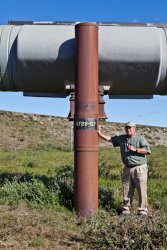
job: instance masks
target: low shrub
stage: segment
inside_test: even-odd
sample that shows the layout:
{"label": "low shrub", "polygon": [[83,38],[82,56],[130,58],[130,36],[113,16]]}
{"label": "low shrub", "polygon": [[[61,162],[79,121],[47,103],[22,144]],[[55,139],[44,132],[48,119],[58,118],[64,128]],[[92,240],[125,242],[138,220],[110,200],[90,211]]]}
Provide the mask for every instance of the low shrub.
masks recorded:
{"label": "low shrub", "polygon": [[115,250],[122,249],[131,250],[142,249],[146,250],[167,249],[167,217],[158,215],[152,218],[141,218],[133,215],[125,218],[120,216],[120,217],[117,216],[113,218],[106,214],[102,212],[91,218],[83,222],[83,232],[85,236],[85,242],[89,249],[110,249]]}
{"label": "low shrub", "polygon": [[36,179],[32,179],[32,181],[28,182],[18,182],[18,180],[14,180],[11,182],[7,181],[0,189],[1,203],[7,203],[14,207],[17,207],[20,201],[24,201],[29,205],[34,208],[41,209],[48,208],[52,208],[54,209],[60,206],[59,203],[58,194],[59,190],[56,191],[56,190],[52,188],[52,187],[48,189],[43,183],[42,181]]}

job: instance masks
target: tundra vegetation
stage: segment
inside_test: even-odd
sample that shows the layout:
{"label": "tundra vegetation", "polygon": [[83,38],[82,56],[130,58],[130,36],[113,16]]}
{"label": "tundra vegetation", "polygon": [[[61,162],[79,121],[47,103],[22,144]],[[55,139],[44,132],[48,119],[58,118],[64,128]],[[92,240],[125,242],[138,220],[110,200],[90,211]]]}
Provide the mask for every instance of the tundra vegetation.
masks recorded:
{"label": "tundra vegetation", "polygon": [[[149,212],[148,217],[144,218],[140,218],[136,215],[137,201],[137,194],[135,194],[134,205],[131,216],[126,217],[120,216],[122,200],[122,194],[121,177],[122,165],[120,157],[119,149],[106,145],[100,144],[99,153],[99,210],[95,216],[88,218],[78,218],[74,209],[74,190],[73,185],[74,181],[73,174],[74,170],[73,155],[73,151],[71,146],[70,137],[67,133],[70,129],[64,119],[59,118],[17,114],[6,112],[1,112],[0,117],[1,125],[0,172],[0,248],[5,249],[108,249],[116,250],[119,249],[167,249],[167,149],[166,145],[157,145],[157,141],[153,140],[151,142],[152,154],[148,156],[149,179],[148,184]],[[162,128],[144,127],[145,135],[156,132],[161,130],[158,141],[163,141],[162,135],[163,133]],[[109,124],[102,124],[107,131]],[[46,126],[49,121],[50,127]],[[55,126],[58,126],[55,133]],[[154,136],[153,134],[150,141]]]}

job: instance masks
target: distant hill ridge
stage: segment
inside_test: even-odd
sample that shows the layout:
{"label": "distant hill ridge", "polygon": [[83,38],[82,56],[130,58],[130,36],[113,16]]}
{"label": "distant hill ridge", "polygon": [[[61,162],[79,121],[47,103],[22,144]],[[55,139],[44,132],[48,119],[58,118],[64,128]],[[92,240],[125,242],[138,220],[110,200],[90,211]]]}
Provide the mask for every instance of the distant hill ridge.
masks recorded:
{"label": "distant hill ridge", "polygon": [[[1,135],[0,144],[0,150],[22,150],[33,146],[47,144],[56,144],[61,147],[61,146],[70,145],[72,141],[73,135],[73,123],[69,122],[67,118],[52,116],[31,114],[12,112],[4,111],[0,111],[0,131]],[[153,126],[137,125],[138,131],[146,137],[149,142],[151,146],[156,146],[160,145],[167,146],[167,127],[159,127]],[[124,123],[108,122],[100,122],[103,131],[107,134],[116,135],[124,133]],[[100,146],[109,145],[104,140],[100,140]]]}

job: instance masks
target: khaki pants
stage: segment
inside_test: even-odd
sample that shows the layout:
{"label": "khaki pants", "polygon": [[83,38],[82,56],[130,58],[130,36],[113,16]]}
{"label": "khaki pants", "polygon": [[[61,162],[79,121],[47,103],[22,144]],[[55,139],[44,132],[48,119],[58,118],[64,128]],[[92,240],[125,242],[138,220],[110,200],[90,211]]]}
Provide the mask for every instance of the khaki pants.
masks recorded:
{"label": "khaki pants", "polygon": [[133,200],[134,192],[135,188],[137,189],[139,197],[138,210],[141,211],[147,211],[147,166],[148,165],[144,164],[143,165],[132,167],[134,168],[129,168],[125,166],[123,170],[122,178],[123,190],[123,209],[128,210],[131,208]]}

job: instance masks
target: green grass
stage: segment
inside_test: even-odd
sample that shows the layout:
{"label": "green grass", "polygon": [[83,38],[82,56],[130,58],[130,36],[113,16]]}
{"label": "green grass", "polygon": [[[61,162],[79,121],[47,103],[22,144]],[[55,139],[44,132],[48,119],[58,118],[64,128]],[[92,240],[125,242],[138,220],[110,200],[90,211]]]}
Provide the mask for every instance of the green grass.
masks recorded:
{"label": "green grass", "polygon": [[[148,156],[148,163],[149,175],[148,184],[149,218],[139,221],[135,214],[137,203],[137,193],[135,195],[133,215],[127,220],[119,216],[122,204],[122,193],[121,174],[123,166],[120,157],[119,149],[115,148],[107,147],[99,149],[99,212],[93,218],[82,219],[78,220],[74,210],[74,184],[73,173],[74,169],[73,154],[68,148],[53,144],[44,144],[33,148],[17,152],[9,151],[0,151],[0,206],[9,208],[12,213],[8,212],[8,218],[5,212],[2,216],[1,223],[4,230],[0,231],[0,244],[14,244],[13,237],[12,241],[8,242],[7,234],[11,233],[17,242],[23,243],[21,240],[25,238],[24,244],[25,248],[30,248],[43,249],[47,244],[47,249],[55,249],[59,243],[54,240],[59,237],[61,243],[64,247],[71,246],[75,249],[162,249],[167,249],[167,147],[161,147],[152,148],[152,154]],[[37,225],[34,226],[34,234],[24,233],[24,229],[27,225],[32,231],[31,222],[33,224],[31,215],[32,211],[36,211],[38,219]],[[21,205],[24,207],[23,212],[28,210],[28,214],[23,221],[15,211],[19,210]],[[57,218],[55,224],[52,215],[57,216],[60,212],[62,218]],[[11,216],[16,213],[17,220],[17,226],[12,224],[16,218]],[[17,235],[25,234],[21,238],[17,238]],[[45,234],[43,228],[48,228]],[[46,216],[39,216],[44,212]]]}
{"label": "green grass", "polygon": [[[39,180],[53,178],[59,175],[63,178],[67,175],[67,171],[68,165],[72,173],[73,169],[74,164],[73,159],[73,153],[67,149],[59,147],[53,144],[44,144],[31,149],[25,150],[21,152],[5,151],[0,151],[0,175],[1,183],[3,183],[3,180],[9,178],[10,182],[14,178],[20,178],[26,180],[26,178],[31,179],[35,178]],[[109,205],[118,203],[119,208],[120,199],[117,197],[122,197],[121,174],[123,166],[120,158],[120,154],[119,149],[115,148],[107,147],[103,147],[99,149],[99,189],[101,193],[106,193],[108,191],[111,196],[112,191],[117,202],[111,201]],[[161,203],[166,211],[167,206],[166,201],[167,186],[166,182],[167,176],[167,147],[157,147],[152,149],[152,154],[148,156],[148,162],[149,174],[148,187],[149,201],[154,205],[157,201]],[[73,177],[71,174],[71,180]],[[100,201],[100,204],[104,203]],[[114,209],[116,208],[114,204]]]}
{"label": "green grass", "polygon": [[55,171],[62,166],[66,165],[68,164],[73,165],[73,153],[71,152],[64,152],[61,150],[56,150],[52,149],[52,151],[44,150],[40,150],[38,149],[34,151],[34,149],[30,149],[25,151],[20,152],[16,152],[0,151],[0,173],[6,172],[9,173],[30,173],[34,175],[42,175],[53,176],[55,175]]}

